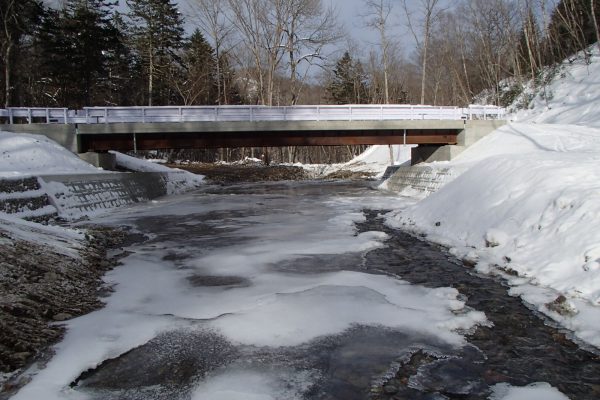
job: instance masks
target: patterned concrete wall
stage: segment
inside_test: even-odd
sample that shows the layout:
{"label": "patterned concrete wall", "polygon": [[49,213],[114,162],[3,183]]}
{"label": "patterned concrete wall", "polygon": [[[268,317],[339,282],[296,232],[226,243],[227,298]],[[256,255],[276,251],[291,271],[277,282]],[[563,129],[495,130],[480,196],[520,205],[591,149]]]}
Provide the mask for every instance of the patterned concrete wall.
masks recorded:
{"label": "patterned concrete wall", "polygon": [[149,173],[114,173],[44,176],[39,178],[42,188],[49,196],[52,202],[56,207],[60,216],[69,219],[74,219],[86,216],[90,216],[102,213],[109,209],[146,201],[169,194],[169,186],[177,183],[170,181],[177,178],[176,174],[172,174],[148,172]]}
{"label": "patterned concrete wall", "polygon": [[413,195],[415,194],[419,195],[426,196],[438,190],[444,185],[458,176],[462,171],[454,167],[450,168],[446,167],[442,168],[438,168],[429,166],[407,166],[400,167],[394,172],[380,185],[381,189]]}

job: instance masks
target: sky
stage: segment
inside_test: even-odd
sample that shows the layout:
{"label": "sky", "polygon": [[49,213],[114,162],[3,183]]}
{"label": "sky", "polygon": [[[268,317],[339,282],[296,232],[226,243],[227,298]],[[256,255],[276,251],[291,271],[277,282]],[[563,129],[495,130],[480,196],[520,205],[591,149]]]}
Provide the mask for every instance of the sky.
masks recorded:
{"label": "sky", "polygon": [[[337,12],[338,16],[338,20],[348,35],[361,46],[371,44],[375,44],[377,41],[378,34],[365,26],[365,19],[362,15],[366,13],[365,4],[365,0],[322,0],[324,6],[331,5]],[[393,35],[403,34],[408,34],[405,24],[401,20],[402,13],[399,0],[397,0],[393,15],[391,19],[396,26],[392,31]],[[189,7],[187,4],[194,0],[176,0],[180,5],[184,14]],[[347,47],[347,41],[340,44],[340,46]],[[413,42],[412,35],[409,39]]]}

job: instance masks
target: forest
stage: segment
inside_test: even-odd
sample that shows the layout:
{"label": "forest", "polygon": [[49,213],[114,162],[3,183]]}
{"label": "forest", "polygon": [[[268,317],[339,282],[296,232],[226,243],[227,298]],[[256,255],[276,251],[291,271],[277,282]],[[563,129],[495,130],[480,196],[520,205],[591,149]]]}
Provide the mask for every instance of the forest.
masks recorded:
{"label": "forest", "polygon": [[[465,106],[484,90],[494,93],[488,101],[506,106],[520,91],[525,81],[540,79],[542,69],[600,40],[598,26],[600,0],[456,0],[449,6],[442,0],[365,0],[363,22],[379,39],[372,45],[356,43],[344,28],[337,11],[321,0],[188,0],[185,14],[177,2],[170,0],[127,0],[123,2],[104,0],[64,0],[59,4],[47,4],[40,0],[3,0],[0,4],[0,65],[2,70],[0,100],[3,107],[35,106],[80,108],[85,106],[258,104],[265,105],[322,104],[424,104]],[[402,24],[407,34],[400,37],[393,28]],[[355,150],[337,149],[350,156]]]}

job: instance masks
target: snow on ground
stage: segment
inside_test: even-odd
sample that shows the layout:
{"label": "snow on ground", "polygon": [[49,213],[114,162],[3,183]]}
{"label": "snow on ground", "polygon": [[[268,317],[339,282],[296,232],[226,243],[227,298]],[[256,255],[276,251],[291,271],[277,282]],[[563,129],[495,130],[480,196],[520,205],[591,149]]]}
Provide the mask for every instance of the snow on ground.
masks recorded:
{"label": "snow on ground", "polygon": [[546,383],[536,383],[523,387],[513,387],[505,383],[496,385],[493,389],[493,393],[489,400],[568,400],[568,397]]}
{"label": "snow on ground", "polygon": [[[592,65],[582,65],[580,60],[562,68],[561,77],[546,88],[554,93],[550,110],[543,107],[538,97],[533,109],[518,113],[516,119],[530,123],[514,123],[499,129],[470,147],[452,162],[430,164],[464,172],[437,192],[390,217],[390,225],[426,234],[428,239],[448,246],[455,255],[476,263],[477,270],[488,273],[506,271],[511,294],[520,296],[527,302],[573,331],[581,339],[600,348],[600,232],[597,228],[600,217],[600,129],[593,127],[600,127],[600,61],[595,53]],[[540,120],[553,124],[539,124]]]}
{"label": "snow on ground", "polygon": [[196,187],[202,184],[204,180],[204,176],[195,174],[182,170],[163,166],[152,160],[141,159],[113,151],[109,151],[116,156],[116,162],[118,166],[132,171],[143,172],[156,172],[165,173],[171,178],[167,183],[167,194],[176,194],[188,189]]}
{"label": "snow on ground", "polygon": [[529,83],[526,87],[523,94],[517,99],[517,103],[526,104],[536,90],[537,94],[531,101],[528,108],[518,111],[514,116],[515,121],[525,121],[535,123],[549,123],[572,124],[596,127],[600,128],[600,89],[600,55],[598,51],[598,47],[595,43],[586,50],[590,54],[589,63],[585,58],[583,52],[566,60],[556,69],[549,69],[545,72],[553,79],[545,87],[538,83],[537,88]]}
{"label": "snow on ground", "polygon": [[68,150],[42,135],[15,133],[0,131],[0,178],[42,175],[73,173],[98,173],[99,169],[85,162]]}
{"label": "snow on ground", "polygon": [[26,221],[0,212],[0,230],[12,240],[20,240],[39,245],[48,246],[52,248],[57,252],[73,258],[78,258],[85,237],[83,232],[79,230],[49,225],[42,225],[37,223]]}
{"label": "snow on ground", "polygon": [[318,176],[326,176],[338,171],[347,171],[372,173],[376,178],[380,178],[384,173],[387,167],[391,165],[400,165],[410,161],[412,145],[395,145],[391,146],[392,151],[390,155],[390,146],[384,145],[376,145],[370,147],[364,152],[350,161],[346,163],[328,165],[318,164],[295,164]]}
{"label": "snow on ground", "polygon": [[[600,305],[600,231],[596,228],[600,215],[600,129],[560,125],[541,125],[513,124],[499,129],[470,148],[452,163],[466,169],[464,173],[437,192],[395,216],[392,224],[428,234],[428,239],[450,246],[457,256],[478,260],[477,269],[487,273],[494,264],[503,269],[516,271],[520,278],[511,278],[511,284],[547,287],[555,290],[544,295],[537,290],[512,289],[575,331],[579,337],[600,347],[600,318],[587,320],[587,308]],[[549,310],[545,304],[553,301],[559,294],[565,295],[573,311],[581,309],[582,313],[570,319]]]}

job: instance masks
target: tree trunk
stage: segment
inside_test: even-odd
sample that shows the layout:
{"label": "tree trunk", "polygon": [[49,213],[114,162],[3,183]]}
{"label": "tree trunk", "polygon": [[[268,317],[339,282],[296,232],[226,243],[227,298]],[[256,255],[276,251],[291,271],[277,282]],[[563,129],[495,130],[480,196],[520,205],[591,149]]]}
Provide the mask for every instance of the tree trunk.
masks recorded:
{"label": "tree trunk", "polygon": [[13,46],[9,37],[7,40],[7,47],[5,53],[5,65],[4,69],[5,79],[5,98],[4,107],[6,108],[10,107],[11,101],[10,102],[12,89],[11,86],[11,61],[10,59]]}
{"label": "tree trunk", "polygon": [[148,106],[152,106],[153,90],[154,67],[153,53],[154,52],[150,49],[149,54],[150,52],[149,63],[149,68],[148,89]]}
{"label": "tree trunk", "polygon": [[595,0],[590,0],[591,14],[592,20],[594,24],[595,30],[598,49],[598,50],[600,54],[600,31],[596,14],[595,4]]}
{"label": "tree trunk", "polygon": [[420,104],[425,104],[425,91],[426,79],[427,57],[427,52],[428,48],[427,44],[425,44],[423,50],[422,71],[421,93]]}

